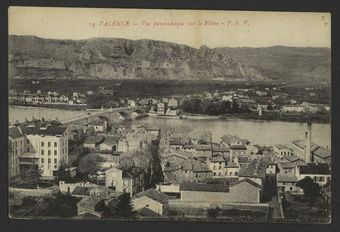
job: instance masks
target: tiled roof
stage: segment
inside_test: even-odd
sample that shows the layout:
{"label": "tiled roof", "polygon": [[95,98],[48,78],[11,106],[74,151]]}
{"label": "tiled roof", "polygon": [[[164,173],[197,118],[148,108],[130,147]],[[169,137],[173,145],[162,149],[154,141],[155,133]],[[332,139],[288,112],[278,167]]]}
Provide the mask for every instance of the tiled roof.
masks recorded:
{"label": "tiled roof", "polygon": [[[301,140],[296,140],[292,141],[292,143],[302,149],[306,149],[305,148],[306,143],[305,140],[299,139]],[[318,148],[319,146],[314,143],[312,143],[311,146],[311,150],[312,152]]]}
{"label": "tiled roof", "polygon": [[280,150],[287,149],[288,149],[290,148],[285,145],[281,144],[276,144],[275,147]]}
{"label": "tiled roof", "polygon": [[249,158],[246,156],[239,156],[238,158],[238,162],[241,163],[245,163],[249,162]]}
{"label": "tiled roof", "polygon": [[235,150],[246,150],[247,149],[245,145],[243,144],[232,144],[234,145],[230,145],[230,149]]}
{"label": "tiled roof", "polygon": [[228,162],[228,165],[227,163],[226,168],[238,168],[241,167],[237,164],[232,162]]}
{"label": "tiled roof", "polygon": [[145,196],[150,198],[163,204],[167,204],[167,203],[169,199],[168,195],[165,194],[160,192],[155,189],[152,188],[147,190],[146,191],[135,194],[133,198],[139,198]]}
{"label": "tiled roof", "polygon": [[259,184],[251,180],[252,179],[244,178],[246,179],[239,180],[231,183],[230,186],[231,187],[245,182],[250,184],[260,189],[262,189],[262,186]]}
{"label": "tiled roof", "polygon": [[72,192],[73,195],[89,195],[90,193],[90,189],[87,187],[77,186]]}
{"label": "tiled roof", "polygon": [[95,197],[87,197],[83,198],[79,203],[78,201],[78,205],[79,205],[84,208],[89,209],[90,209],[94,210],[97,205],[102,201],[103,201],[103,199]]}
{"label": "tiled roof", "polygon": [[327,158],[331,156],[331,152],[330,150],[323,147],[318,147],[317,149],[312,152],[315,155],[321,158]]}
{"label": "tiled roof", "polygon": [[64,134],[67,128],[65,126],[61,126],[51,122],[43,121],[37,121],[33,122],[27,122],[20,124],[20,127],[23,133],[24,134],[43,135],[52,135],[50,136],[62,135]]}
{"label": "tiled roof", "polygon": [[89,136],[86,138],[84,143],[98,144],[103,142],[105,138],[103,135],[99,135],[95,136]]}
{"label": "tiled roof", "polygon": [[284,160],[285,159],[290,162],[295,162],[301,160],[300,158],[295,155],[290,155],[288,156],[284,156]]}
{"label": "tiled roof", "polygon": [[211,162],[224,162],[225,161],[223,157],[221,156],[213,156],[215,157],[210,157],[208,160]]}
{"label": "tiled roof", "polygon": [[225,147],[221,146],[222,147],[214,146],[213,147],[213,152],[229,152],[230,150],[230,148],[229,147]]}
{"label": "tiled roof", "polygon": [[313,163],[307,163],[305,166],[301,166],[300,169],[300,174],[314,174],[329,175],[330,173],[330,165],[326,163],[321,163],[317,164]]}
{"label": "tiled roof", "polygon": [[104,143],[108,145],[112,145],[116,144],[119,140],[119,137],[117,136],[106,136],[103,142]]}
{"label": "tiled roof", "polygon": [[232,143],[239,141],[242,141],[242,139],[236,136],[232,135],[225,135],[221,138],[223,142],[229,145]]}
{"label": "tiled roof", "polygon": [[280,182],[298,182],[298,180],[297,176],[293,173],[278,173],[277,176],[277,181]]}
{"label": "tiled roof", "polygon": [[15,127],[17,126],[13,127],[10,127],[9,130],[9,137],[13,138],[13,139],[17,138],[22,137],[24,136],[22,132],[19,127]]}
{"label": "tiled roof", "polygon": [[280,164],[283,169],[290,169],[295,167],[295,165],[290,162],[284,162],[280,163]]}
{"label": "tiled roof", "polygon": [[180,190],[183,191],[195,191],[214,192],[228,192],[229,190],[229,189],[228,185],[221,183],[212,184],[200,183],[193,183],[185,182],[180,185]]}

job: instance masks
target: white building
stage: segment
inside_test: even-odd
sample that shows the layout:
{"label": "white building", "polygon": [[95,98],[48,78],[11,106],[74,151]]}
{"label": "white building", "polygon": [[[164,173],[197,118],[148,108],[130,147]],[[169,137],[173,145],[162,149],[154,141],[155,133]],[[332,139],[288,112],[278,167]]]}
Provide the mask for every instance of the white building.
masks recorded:
{"label": "white building", "polygon": [[8,169],[10,178],[16,176],[20,174],[19,158],[25,151],[25,142],[26,140],[24,135],[19,127],[14,126],[9,128],[9,155],[8,159],[9,163]]}
{"label": "white building", "polygon": [[41,172],[42,177],[53,177],[60,166],[64,166],[68,164],[68,132],[67,127],[61,125],[56,122],[50,122],[39,121],[35,122],[28,122],[20,125],[20,128],[25,136],[25,149],[24,153],[20,157],[20,168],[34,164],[38,165]]}

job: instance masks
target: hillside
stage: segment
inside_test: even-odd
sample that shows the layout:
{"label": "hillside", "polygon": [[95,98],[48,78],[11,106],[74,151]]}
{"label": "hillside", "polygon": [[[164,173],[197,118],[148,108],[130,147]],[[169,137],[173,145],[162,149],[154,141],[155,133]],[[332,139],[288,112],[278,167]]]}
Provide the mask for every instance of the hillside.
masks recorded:
{"label": "hillside", "polygon": [[276,80],[287,81],[295,80],[310,81],[330,80],[330,51],[326,49],[292,48],[281,47],[263,48],[219,48],[211,49],[205,46],[198,49],[187,46],[167,42],[148,40],[137,40],[98,38],[83,40],[58,40],[46,39],[30,36],[9,36],[9,61],[11,78],[30,79],[52,79],[56,78],[75,79],[93,79],[110,80],[114,79],[183,80],[257,81]]}
{"label": "hillside", "polygon": [[241,62],[248,64],[263,74],[274,80],[280,80],[296,82],[321,82],[323,81],[330,82],[331,78],[331,50],[328,48],[304,48],[294,47],[274,46],[276,47],[258,48],[216,48],[212,50],[219,54],[227,54]]}
{"label": "hillside", "polygon": [[74,78],[119,79],[159,79],[194,80],[209,79],[232,80],[266,80],[267,78],[261,74],[255,69],[239,62],[228,55],[217,54],[211,49],[204,46],[199,49],[195,49],[190,47],[166,42],[147,40],[143,40],[109,39],[99,38],[75,41],[69,40],[58,40],[44,39],[28,36],[10,36],[9,41],[9,49],[10,71],[11,77],[22,78]]}

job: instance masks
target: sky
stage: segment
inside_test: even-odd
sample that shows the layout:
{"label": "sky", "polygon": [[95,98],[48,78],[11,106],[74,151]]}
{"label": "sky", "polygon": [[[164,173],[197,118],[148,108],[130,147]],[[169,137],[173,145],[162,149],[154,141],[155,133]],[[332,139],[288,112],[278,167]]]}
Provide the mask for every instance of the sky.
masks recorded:
{"label": "sky", "polygon": [[183,44],[196,48],[205,45],[211,48],[218,47],[265,47],[278,45],[300,47],[331,47],[331,13],[295,12],[276,12],[242,11],[182,10],[162,10],[128,9],[72,8],[37,7],[9,7],[9,35],[31,35],[44,38],[59,39],[87,39],[97,37],[136,39],[151,39]]}

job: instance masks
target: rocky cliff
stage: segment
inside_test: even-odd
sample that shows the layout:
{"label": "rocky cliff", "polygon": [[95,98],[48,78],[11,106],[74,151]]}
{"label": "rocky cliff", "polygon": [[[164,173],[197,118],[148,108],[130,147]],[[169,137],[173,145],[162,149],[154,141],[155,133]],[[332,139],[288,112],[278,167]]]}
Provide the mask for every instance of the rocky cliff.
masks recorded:
{"label": "rocky cliff", "polygon": [[215,79],[218,80],[267,80],[271,79],[262,74],[255,68],[239,62],[232,57],[218,52],[205,46],[197,49],[182,45],[159,41],[147,40],[137,40],[97,38],[85,40],[56,40],[46,39],[30,36],[9,36],[9,51],[10,77],[15,78],[65,78],[128,79],[154,79],[199,80]]}

